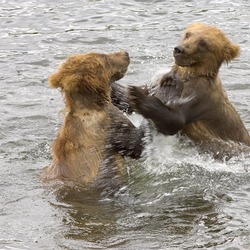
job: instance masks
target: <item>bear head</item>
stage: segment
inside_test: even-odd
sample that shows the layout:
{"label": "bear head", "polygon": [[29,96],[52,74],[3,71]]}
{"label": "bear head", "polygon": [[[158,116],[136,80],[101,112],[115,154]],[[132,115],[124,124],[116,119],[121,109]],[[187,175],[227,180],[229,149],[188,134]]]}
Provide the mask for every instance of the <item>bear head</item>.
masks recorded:
{"label": "bear head", "polygon": [[49,79],[50,86],[54,88],[61,88],[62,92],[64,92],[66,100],[66,104],[68,107],[72,106],[78,101],[77,107],[80,103],[89,104],[89,107],[101,106],[110,103],[111,87],[111,83],[122,78],[126,72],[130,62],[129,54],[123,50],[119,52],[111,53],[107,54],[91,52],[86,54],[82,54],[71,56],[62,65],[57,72],[51,75]]}
{"label": "bear head", "polygon": [[228,63],[239,55],[240,49],[238,45],[232,43],[221,30],[213,26],[205,24],[200,23],[196,23],[191,25],[187,28],[183,37],[178,46],[174,48],[173,54],[176,66],[185,67],[189,71],[195,75],[215,76],[218,72],[221,65],[224,62]]}

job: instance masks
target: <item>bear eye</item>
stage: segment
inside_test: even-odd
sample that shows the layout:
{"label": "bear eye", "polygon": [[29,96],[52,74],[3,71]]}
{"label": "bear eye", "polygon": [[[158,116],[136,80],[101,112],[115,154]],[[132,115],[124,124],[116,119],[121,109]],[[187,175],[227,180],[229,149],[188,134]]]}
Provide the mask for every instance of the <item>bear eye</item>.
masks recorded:
{"label": "bear eye", "polygon": [[185,38],[189,38],[191,34],[188,32],[185,34]]}

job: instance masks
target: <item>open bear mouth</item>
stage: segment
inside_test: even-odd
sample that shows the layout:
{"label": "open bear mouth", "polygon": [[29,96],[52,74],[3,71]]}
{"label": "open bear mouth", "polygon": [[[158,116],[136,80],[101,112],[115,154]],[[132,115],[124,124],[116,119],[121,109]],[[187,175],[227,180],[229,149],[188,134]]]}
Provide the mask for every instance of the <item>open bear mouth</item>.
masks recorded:
{"label": "open bear mouth", "polygon": [[127,67],[126,69],[124,69],[120,71],[115,73],[111,78],[110,83],[112,83],[121,79],[124,77],[127,71]]}
{"label": "open bear mouth", "polygon": [[126,66],[126,68],[121,70],[121,71],[117,73],[119,75],[117,76],[121,78],[124,77],[126,73],[128,68]]}

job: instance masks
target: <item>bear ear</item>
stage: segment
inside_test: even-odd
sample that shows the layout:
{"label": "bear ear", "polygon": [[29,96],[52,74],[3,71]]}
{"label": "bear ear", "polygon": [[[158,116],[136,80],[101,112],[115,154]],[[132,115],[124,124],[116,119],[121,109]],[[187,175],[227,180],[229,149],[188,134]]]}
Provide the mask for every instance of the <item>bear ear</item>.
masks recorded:
{"label": "bear ear", "polygon": [[63,87],[62,86],[62,82],[61,84],[62,80],[62,74],[59,72],[52,74],[49,78],[49,85],[53,88]]}
{"label": "bear ear", "polygon": [[235,44],[230,43],[226,45],[224,49],[224,54],[226,63],[227,62],[229,62],[239,56],[240,52],[240,46],[236,44]]}

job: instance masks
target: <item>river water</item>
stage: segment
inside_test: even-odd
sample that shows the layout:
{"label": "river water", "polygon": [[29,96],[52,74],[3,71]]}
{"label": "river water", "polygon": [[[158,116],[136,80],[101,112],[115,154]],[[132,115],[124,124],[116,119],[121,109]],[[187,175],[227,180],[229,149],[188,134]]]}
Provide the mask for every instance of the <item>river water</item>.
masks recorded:
{"label": "river water", "polygon": [[[0,35],[1,39],[0,54],[0,125],[0,249],[171,249],[250,249],[250,159],[242,156],[234,158],[228,162],[217,162],[208,156],[200,155],[192,146],[180,142],[174,137],[154,136],[154,140],[147,150],[148,158],[144,163],[129,162],[128,166],[130,174],[127,186],[122,188],[113,198],[97,195],[91,192],[72,192],[68,190],[61,194],[64,199],[42,183],[40,176],[41,170],[51,162],[50,146],[62,122],[63,101],[59,91],[50,89],[47,81],[48,77],[68,55],[92,51],[109,52],[125,49],[130,53],[131,63],[127,75],[121,81],[125,84],[139,84],[147,82],[158,70],[170,68],[172,61],[172,52],[187,25],[193,22],[204,22],[215,25],[224,30],[233,41],[241,46],[241,56],[229,65],[224,65],[221,70],[221,77],[230,99],[240,113],[248,129],[250,129],[250,27],[249,23],[250,5],[248,0],[233,1],[229,0],[168,0],[135,0],[87,1],[11,0],[0,0]],[[135,116],[133,121],[137,122],[141,117]]]}

